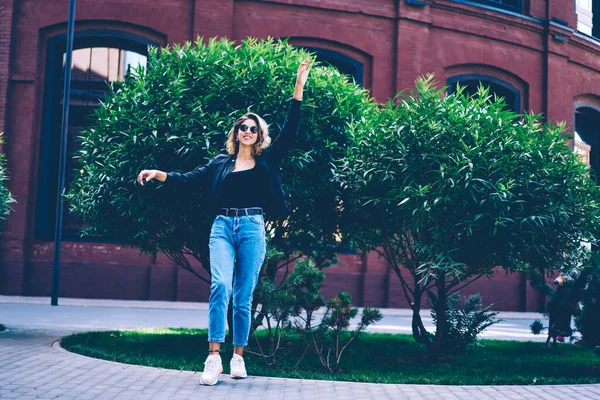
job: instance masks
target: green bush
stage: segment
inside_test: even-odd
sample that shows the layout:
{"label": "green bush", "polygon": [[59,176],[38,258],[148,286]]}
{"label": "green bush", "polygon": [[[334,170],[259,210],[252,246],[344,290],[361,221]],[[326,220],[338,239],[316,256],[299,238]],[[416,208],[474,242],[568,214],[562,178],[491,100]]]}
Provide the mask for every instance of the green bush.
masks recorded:
{"label": "green bush", "polygon": [[[0,234],[4,228],[2,222],[7,216],[11,210],[11,203],[14,203],[15,201],[5,184],[8,179],[8,173],[6,167],[6,160],[4,154],[0,153]],[[0,147],[2,144],[2,132],[0,132]]]}
{"label": "green bush", "polygon": [[354,330],[349,330],[351,320],[358,315],[358,309],[351,306],[352,296],[346,292],[339,292],[337,296],[326,303],[326,310],[321,322],[313,326],[311,319],[307,318],[304,326],[298,325],[297,330],[312,349],[316,352],[321,366],[329,372],[335,372],[339,371],[342,357],[350,344],[369,326],[380,321],[384,317],[378,309],[367,307],[363,309],[359,323]]}
{"label": "green bush", "polygon": [[[600,220],[600,189],[565,142],[564,124],[553,125],[541,123],[537,114],[518,115],[506,109],[503,100],[492,98],[488,89],[481,87],[475,95],[467,96],[461,87],[452,96],[437,88],[432,76],[416,80],[416,90],[398,96],[393,102],[383,105],[367,124],[352,124],[353,141],[344,158],[337,163],[336,178],[349,194],[343,205],[346,213],[343,228],[361,250],[374,250],[390,263],[400,281],[402,292],[413,311],[413,336],[434,352],[442,353],[450,331],[445,315],[448,296],[478,279],[493,276],[496,266],[511,271],[525,271],[535,268],[545,270],[577,264],[581,255],[579,251],[581,241],[595,244]],[[423,294],[434,289],[438,299],[436,335],[431,335],[424,326],[419,313]]]}
{"label": "green bush", "polygon": [[545,327],[542,321],[538,319],[535,319],[530,325],[530,327],[532,334],[537,335],[538,335],[544,330],[548,328],[546,327]]}
{"label": "green bush", "polygon": [[[253,322],[254,328],[253,335],[256,351],[251,349],[246,351],[252,354],[260,355],[268,366],[275,366],[279,358],[285,358],[285,354],[279,354],[282,347],[286,341],[286,337],[291,333],[292,321],[305,312],[305,320],[312,321],[314,312],[326,303],[319,293],[325,279],[325,274],[317,268],[313,260],[309,259],[298,260],[290,275],[285,276],[279,281],[265,275],[260,281],[255,292],[255,297],[260,298],[260,309],[256,309]],[[268,347],[262,346],[256,331],[258,327],[266,329],[269,339]]]}
{"label": "green bush", "polygon": [[[482,308],[481,298],[479,294],[469,296],[461,305],[460,294],[456,291],[446,299],[446,319],[448,327],[448,331],[445,341],[442,345],[448,352],[462,352],[468,347],[475,344],[478,335],[490,326],[502,321],[495,318],[499,312],[490,312],[492,305]],[[437,325],[437,309],[439,309],[437,302],[437,297],[434,292],[429,292],[432,307],[431,314],[434,324]]]}
{"label": "green bush", "polygon": [[[188,256],[196,259],[208,270],[208,241],[211,219],[208,213],[199,212],[200,192],[191,199],[154,182],[139,188],[134,179],[141,169],[157,169],[165,171],[190,171],[223,151],[227,132],[236,118],[248,111],[259,113],[269,124],[274,138],[285,119],[298,65],[309,53],[273,39],[259,41],[248,39],[238,44],[225,40],[176,45],[171,49],[150,49],[146,68],[134,69],[131,79],[113,85],[109,96],[95,113],[93,125],[82,133],[81,148],[76,154],[81,166],[67,196],[74,212],[80,213],[90,226],[86,231],[104,234],[117,242],[141,248],[145,252],[163,252],[181,266],[192,271]],[[332,68],[317,66],[312,70],[304,92],[303,113],[297,146],[284,161],[282,176],[292,214],[284,221],[267,220],[267,231],[273,245],[285,253],[285,263],[267,265],[265,273],[273,278],[277,269],[301,254],[315,259],[320,267],[335,259],[336,240],[339,228],[341,189],[332,183],[331,161],[340,157],[348,142],[347,127],[350,122],[362,118],[364,109],[373,105],[366,91]]]}
{"label": "green bush", "polygon": [[[310,351],[316,354],[322,367],[329,372],[337,372],[343,355],[353,341],[369,326],[381,320],[383,316],[378,309],[364,308],[359,322],[355,330],[349,331],[351,320],[358,315],[358,309],[351,306],[352,296],[342,291],[336,297],[325,302],[319,292],[323,285],[325,274],[317,268],[311,259],[303,259],[298,261],[291,273],[278,282],[269,277],[263,277],[256,291],[262,297],[261,309],[257,311],[256,325],[260,325],[267,332],[268,344],[262,343],[260,337],[265,335],[259,330],[254,330],[252,344],[246,351],[251,354],[260,355],[267,366],[275,366],[294,350],[289,348],[284,353],[280,352],[293,337],[298,336],[302,339],[303,347],[302,354],[296,361],[295,366],[299,365],[306,354]],[[326,306],[324,316],[317,322],[315,314],[321,306]]]}

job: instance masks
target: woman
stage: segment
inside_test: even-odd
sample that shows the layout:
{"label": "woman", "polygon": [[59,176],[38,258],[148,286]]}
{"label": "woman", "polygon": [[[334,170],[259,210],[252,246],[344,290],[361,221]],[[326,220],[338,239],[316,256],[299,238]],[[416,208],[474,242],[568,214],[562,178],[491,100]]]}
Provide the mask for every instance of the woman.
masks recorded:
{"label": "woman", "polygon": [[222,370],[220,346],[224,341],[227,310],[233,288],[233,334],[234,354],[230,364],[231,378],[245,378],[247,374],[242,354],[248,340],[250,330],[252,297],[265,256],[266,249],[263,210],[275,218],[286,216],[287,208],[279,171],[281,161],[289,149],[293,147],[297,135],[303,91],[310,69],[308,59],[302,62],[298,69],[295,87],[287,118],[281,132],[270,147],[270,139],[266,122],[256,114],[248,113],[238,119],[230,131],[226,145],[228,154],[218,155],[206,165],[184,174],[154,170],[142,170],[137,178],[139,184],[155,179],[169,185],[200,185],[210,193],[212,211],[216,214],[212,227],[209,244],[211,275],[211,283],[209,303],[209,352],[200,384],[215,385]]}

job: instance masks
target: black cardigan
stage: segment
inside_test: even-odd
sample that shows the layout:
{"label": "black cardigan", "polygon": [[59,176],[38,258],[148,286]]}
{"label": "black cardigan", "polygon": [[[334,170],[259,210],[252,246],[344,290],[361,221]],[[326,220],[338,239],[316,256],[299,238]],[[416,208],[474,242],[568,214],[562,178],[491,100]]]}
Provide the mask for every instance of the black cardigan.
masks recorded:
{"label": "black cardigan", "polygon": [[[301,101],[292,99],[286,119],[281,131],[269,147],[255,157],[256,163],[261,165],[269,171],[270,180],[268,202],[264,209],[265,213],[275,218],[284,218],[289,212],[281,182],[280,167],[282,159],[294,145],[297,138],[298,130],[301,114]],[[186,173],[168,172],[165,184],[174,185],[181,187],[200,186],[211,201],[211,211],[216,214],[220,188],[227,174],[234,169],[237,154],[219,154],[206,164]]]}

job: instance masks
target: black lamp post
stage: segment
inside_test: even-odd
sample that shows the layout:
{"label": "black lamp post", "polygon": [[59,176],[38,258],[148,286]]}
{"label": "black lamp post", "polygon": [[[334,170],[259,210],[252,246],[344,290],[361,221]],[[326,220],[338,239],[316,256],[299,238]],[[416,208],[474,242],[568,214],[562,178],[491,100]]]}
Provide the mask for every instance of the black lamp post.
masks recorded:
{"label": "black lamp post", "polygon": [[71,78],[72,60],[74,27],[76,0],[70,0],[68,27],[66,58],[64,69],[64,83],[63,100],[62,119],[61,140],[59,158],[59,164],[57,194],[56,212],[54,256],[52,278],[52,287],[51,306],[58,306],[58,300],[60,276],[60,254],[62,235],[63,205],[64,200],[63,195],[64,188],[67,151],[67,138],[69,111]]}

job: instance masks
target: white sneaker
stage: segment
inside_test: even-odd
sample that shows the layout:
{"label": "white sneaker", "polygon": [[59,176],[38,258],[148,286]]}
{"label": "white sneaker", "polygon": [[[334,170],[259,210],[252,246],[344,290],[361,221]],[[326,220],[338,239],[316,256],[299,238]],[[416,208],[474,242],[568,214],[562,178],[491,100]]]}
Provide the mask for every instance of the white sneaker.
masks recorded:
{"label": "white sneaker", "polygon": [[222,361],[220,355],[209,355],[206,360],[204,370],[201,376],[200,381],[201,385],[214,385],[218,382],[219,376],[223,370],[222,365]]}
{"label": "white sneaker", "polygon": [[231,378],[235,379],[239,379],[246,378],[247,374],[243,357],[236,354],[234,354],[230,362],[230,374]]}

